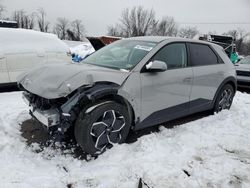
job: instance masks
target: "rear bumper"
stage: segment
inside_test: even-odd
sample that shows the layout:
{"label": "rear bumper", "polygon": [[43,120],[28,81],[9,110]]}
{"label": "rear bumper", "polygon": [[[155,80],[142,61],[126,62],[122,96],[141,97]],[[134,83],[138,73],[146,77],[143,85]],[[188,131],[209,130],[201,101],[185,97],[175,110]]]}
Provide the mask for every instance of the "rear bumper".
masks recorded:
{"label": "rear bumper", "polygon": [[245,87],[250,88],[250,77],[248,76],[237,76],[237,83],[239,87]]}

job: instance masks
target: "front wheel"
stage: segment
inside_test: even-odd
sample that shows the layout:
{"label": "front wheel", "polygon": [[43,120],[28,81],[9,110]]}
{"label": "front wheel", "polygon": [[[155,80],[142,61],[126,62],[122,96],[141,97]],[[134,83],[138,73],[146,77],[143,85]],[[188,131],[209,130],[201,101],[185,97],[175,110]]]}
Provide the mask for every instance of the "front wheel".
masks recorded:
{"label": "front wheel", "polygon": [[97,104],[95,108],[90,113],[86,114],[84,109],[80,114],[76,122],[75,129],[75,137],[77,142],[82,148],[86,152],[92,155],[92,156],[96,156],[104,152],[107,148],[111,148],[114,144],[118,144],[123,143],[126,139],[130,129],[131,120],[127,109],[124,105],[114,102],[102,102],[104,103]]}
{"label": "front wheel", "polygon": [[215,112],[219,112],[225,109],[230,109],[235,93],[234,88],[229,84],[228,84],[224,86],[223,87],[220,91],[218,95],[215,103],[214,110]]}

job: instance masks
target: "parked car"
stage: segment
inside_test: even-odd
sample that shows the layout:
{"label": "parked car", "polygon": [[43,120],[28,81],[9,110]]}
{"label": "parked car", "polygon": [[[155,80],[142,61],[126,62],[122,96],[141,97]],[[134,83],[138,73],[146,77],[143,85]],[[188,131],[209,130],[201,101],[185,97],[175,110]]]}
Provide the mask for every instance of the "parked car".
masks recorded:
{"label": "parked car", "polygon": [[236,66],[237,78],[238,86],[241,87],[246,87],[250,88],[250,56],[246,56],[246,57],[239,61],[235,66]]}
{"label": "parked car", "polygon": [[0,27],[11,28],[18,28],[18,25],[16,21],[4,20],[0,20]]}
{"label": "parked car", "polygon": [[56,134],[63,134],[72,126],[75,131],[75,138],[84,151],[94,156],[103,152],[115,144],[124,142],[130,130],[137,130],[156,125],[197,112],[209,110],[219,111],[230,108],[236,89],[236,74],[234,66],[221,47],[215,44],[197,40],[161,37],[137,37],[117,41],[99,50],[87,58],[80,64],[56,65],[48,65],[25,74],[19,80],[19,87],[24,90],[24,98],[30,106],[32,116],[47,127],[49,131],[54,129]]}
{"label": "parked car", "polygon": [[233,64],[237,63],[240,59],[240,58],[236,49],[235,38],[231,36],[223,35],[205,35],[201,37],[198,38],[201,40],[203,40],[211,42],[219,45],[223,47],[226,53],[230,59]]}
{"label": "parked car", "polygon": [[69,47],[55,36],[54,34],[43,33],[41,32],[23,29],[4,28],[0,28],[0,85],[8,85],[12,83],[16,83],[17,78],[20,74],[33,68],[39,66],[50,63],[63,63],[71,61],[71,57],[66,54],[69,52]]}

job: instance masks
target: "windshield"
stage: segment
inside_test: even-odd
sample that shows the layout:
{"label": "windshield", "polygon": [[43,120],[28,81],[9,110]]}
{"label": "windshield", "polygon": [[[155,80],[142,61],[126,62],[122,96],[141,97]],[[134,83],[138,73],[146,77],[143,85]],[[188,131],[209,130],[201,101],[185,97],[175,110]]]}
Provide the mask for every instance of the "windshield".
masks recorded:
{"label": "windshield", "polygon": [[250,64],[250,57],[247,57],[245,58],[238,62],[241,64]]}
{"label": "windshield", "polygon": [[120,40],[109,45],[97,51],[93,54],[86,58],[82,63],[85,63],[99,66],[111,68],[121,70],[121,69],[130,70],[138,64],[156,45],[157,43],[143,41],[125,40]]}

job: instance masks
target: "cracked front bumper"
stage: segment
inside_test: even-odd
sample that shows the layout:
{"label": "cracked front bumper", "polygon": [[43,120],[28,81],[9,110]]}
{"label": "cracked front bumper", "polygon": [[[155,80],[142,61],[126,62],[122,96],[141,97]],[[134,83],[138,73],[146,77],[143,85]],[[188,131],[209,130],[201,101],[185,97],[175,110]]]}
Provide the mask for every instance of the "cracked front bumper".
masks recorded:
{"label": "cracked front bumper", "polygon": [[26,104],[28,104],[30,108],[29,112],[31,116],[44,125],[49,128],[50,127],[55,126],[60,124],[60,115],[57,109],[53,109],[45,110],[44,111],[34,108],[31,104],[30,106],[29,100],[25,97],[27,96],[23,95],[23,98]]}
{"label": "cracked front bumper", "polygon": [[50,127],[55,126],[60,124],[60,117],[59,113],[55,110],[50,110],[42,111],[35,109],[37,110],[32,110],[31,108],[30,113],[31,115],[41,123],[47,127],[49,128]]}

